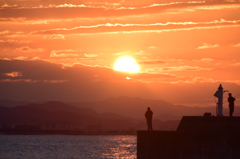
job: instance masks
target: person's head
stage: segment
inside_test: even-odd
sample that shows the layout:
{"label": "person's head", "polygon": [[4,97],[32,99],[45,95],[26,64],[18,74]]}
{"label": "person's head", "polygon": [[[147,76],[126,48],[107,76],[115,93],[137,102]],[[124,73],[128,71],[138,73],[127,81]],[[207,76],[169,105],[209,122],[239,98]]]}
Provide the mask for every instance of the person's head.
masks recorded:
{"label": "person's head", "polygon": [[231,93],[228,94],[231,98],[232,94]]}
{"label": "person's head", "polygon": [[148,107],[147,110],[150,110],[150,107]]}

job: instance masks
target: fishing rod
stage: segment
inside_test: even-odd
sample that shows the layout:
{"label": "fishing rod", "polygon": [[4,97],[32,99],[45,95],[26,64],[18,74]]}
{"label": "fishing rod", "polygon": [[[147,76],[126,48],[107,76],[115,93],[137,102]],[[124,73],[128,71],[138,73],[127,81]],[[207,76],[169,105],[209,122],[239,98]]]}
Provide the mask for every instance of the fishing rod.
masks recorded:
{"label": "fishing rod", "polygon": [[147,119],[143,119],[140,123],[140,124],[135,127],[136,130],[141,124],[142,126],[143,122]]}
{"label": "fishing rod", "polygon": [[233,97],[235,98],[240,95],[240,93],[235,96]]}

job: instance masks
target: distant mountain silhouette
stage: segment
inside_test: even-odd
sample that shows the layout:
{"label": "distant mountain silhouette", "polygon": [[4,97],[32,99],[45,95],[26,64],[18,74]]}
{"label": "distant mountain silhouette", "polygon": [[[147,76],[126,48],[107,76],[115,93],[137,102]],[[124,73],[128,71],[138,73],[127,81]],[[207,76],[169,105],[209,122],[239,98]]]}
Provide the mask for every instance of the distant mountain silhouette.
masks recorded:
{"label": "distant mountain silhouette", "polygon": [[50,125],[52,124],[78,126],[84,128],[90,125],[101,125],[105,129],[127,129],[136,125],[137,121],[133,119],[119,115],[111,113],[97,113],[93,110],[88,108],[78,108],[64,103],[51,101],[44,104],[31,104],[24,106],[18,106],[13,108],[9,108],[0,106],[0,124],[3,125],[45,125]]}
{"label": "distant mountain silhouette", "polygon": [[0,100],[0,106],[9,107],[14,107],[24,105],[30,104],[32,102],[24,101],[18,101],[4,100]]}
{"label": "distant mountain silhouette", "polygon": [[[131,98],[123,96],[119,96],[121,97],[112,97],[105,100],[93,102],[81,103],[69,103],[77,107],[85,107],[90,108],[100,113],[108,112],[115,113],[122,115],[127,116],[138,119],[144,119],[144,114],[148,106],[149,107],[153,110],[154,115],[153,118],[165,121],[170,120],[179,120],[184,116],[202,116],[205,112],[209,112],[213,114],[211,115],[216,115],[216,107],[189,107],[181,105],[175,105],[165,101],[161,100],[157,100],[143,99],[138,97],[136,98]],[[240,115],[240,111],[237,106],[234,113],[236,115]],[[223,108],[224,114],[226,116],[228,116],[228,108]]]}
{"label": "distant mountain silhouette", "polygon": [[[153,126],[158,129],[171,130],[177,127],[179,120],[184,116],[202,116],[206,111],[216,115],[216,107],[188,107],[181,105],[175,105],[162,100],[154,100],[138,98],[131,98],[123,96],[120,97],[112,97],[105,100],[91,102],[65,103],[57,101],[51,101],[43,103],[33,103],[15,107],[4,107],[0,106],[0,124],[14,125],[12,124],[20,125],[27,124],[25,125],[48,124],[75,125],[83,128],[100,125],[102,129],[129,129],[127,128],[145,129],[146,127],[144,114],[148,106],[153,110]],[[240,116],[240,106],[235,108],[234,116]],[[224,116],[228,116],[228,108],[223,108]],[[12,105],[16,105],[18,102],[14,103],[12,100]]]}

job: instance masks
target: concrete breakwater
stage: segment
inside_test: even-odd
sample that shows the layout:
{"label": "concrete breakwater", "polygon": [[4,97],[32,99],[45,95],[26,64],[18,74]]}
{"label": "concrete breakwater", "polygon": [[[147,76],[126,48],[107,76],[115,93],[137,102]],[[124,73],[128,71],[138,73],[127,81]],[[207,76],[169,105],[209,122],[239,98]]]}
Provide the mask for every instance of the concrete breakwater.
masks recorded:
{"label": "concrete breakwater", "polygon": [[215,159],[240,159],[240,117],[220,117],[186,116],[182,118],[182,119],[176,131],[137,131],[137,158],[140,159]]}

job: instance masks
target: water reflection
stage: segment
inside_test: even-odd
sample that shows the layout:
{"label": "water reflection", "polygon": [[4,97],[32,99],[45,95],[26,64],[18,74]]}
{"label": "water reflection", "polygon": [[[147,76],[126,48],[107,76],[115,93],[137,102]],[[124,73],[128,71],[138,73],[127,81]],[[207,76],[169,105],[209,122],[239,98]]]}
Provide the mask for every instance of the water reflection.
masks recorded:
{"label": "water reflection", "polygon": [[0,146],[1,158],[8,159],[12,158],[16,159],[25,158],[33,158],[37,159],[44,158],[55,158],[62,159],[69,158],[98,159],[116,159],[120,158],[129,159],[136,159],[136,145],[137,141],[136,136],[132,135],[108,135],[90,136],[86,135],[81,136],[67,135],[0,135]]}
{"label": "water reflection", "polygon": [[108,149],[109,150],[105,151],[109,153],[103,153],[102,156],[106,158],[118,158],[135,159],[136,157],[136,137],[126,136],[115,136],[111,138],[109,138],[108,142],[109,146],[113,145],[112,147],[108,147]]}

